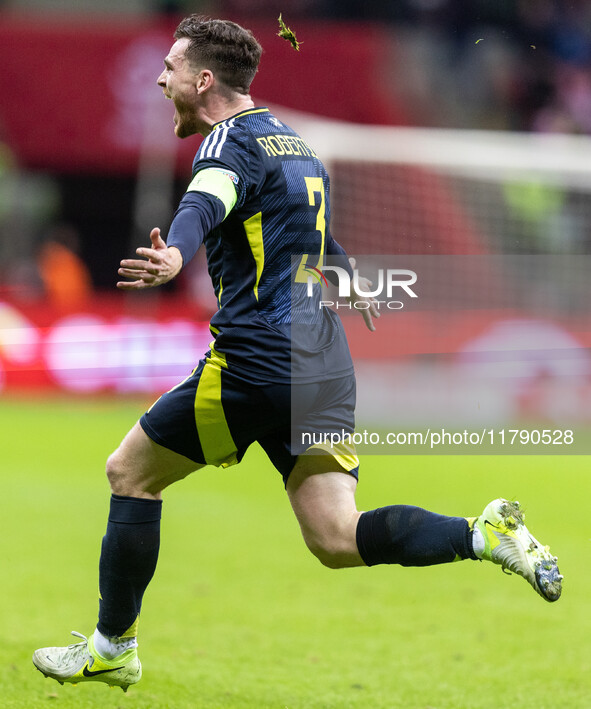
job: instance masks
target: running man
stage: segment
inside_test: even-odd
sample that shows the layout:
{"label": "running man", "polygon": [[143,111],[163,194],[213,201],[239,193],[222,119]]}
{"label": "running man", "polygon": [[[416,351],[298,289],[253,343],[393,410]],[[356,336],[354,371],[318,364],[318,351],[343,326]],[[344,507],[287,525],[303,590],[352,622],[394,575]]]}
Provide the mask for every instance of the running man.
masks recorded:
{"label": "running man", "polygon": [[[306,288],[300,270],[321,265],[323,256],[337,258],[348,269],[345,252],[332,238],[329,227],[330,209],[328,174],[312,148],[265,107],[255,107],[248,93],[263,50],[250,32],[229,21],[211,20],[193,15],[180,22],[158,84],[174,105],[175,134],[182,139],[198,133],[205,136],[193,163],[192,180],[179,205],[165,243],[156,227],[150,234],[151,248],[138,248],[138,257],[121,261],[119,289],[138,290],[160,286],[177,276],[203,242],[219,308],[210,322],[214,343],[189,377],[158,400],[132,428],[106,464],[112,494],[106,534],[103,539],[99,567],[99,619],[93,635],[67,647],[44,647],[33,654],[34,665],[45,675],[62,682],[98,681],[126,689],[142,678],[136,645],[142,597],[155,571],[159,549],[162,490],[206,465],[227,466],[238,463],[251,443],[258,441],[281,476],[308,549],[328,568],[389,564],[424,566],[466,559],[486,559],[523,576],[545,600],[556,601],[562,590],[556,559],[528,533],[518,503],[500,499],[491,502],[478,518],[449,517],[406,505],[392,505],[366,512],[357,511],[355,499],[359,463],[354,451],[329,449],[311,454],[292,445],[292,427],[321,432],[354,431],[355,379],[340,320],[331,310],[323,309],[315,350],[293,378],[291,330],[292,288]],[[362,312],[370,331],[378,314],[372,299],[354,296],[367,307]],[[297,422],[292,419],[292,384],[297,379]],[[294,279],[293,257],[300,260]]]}

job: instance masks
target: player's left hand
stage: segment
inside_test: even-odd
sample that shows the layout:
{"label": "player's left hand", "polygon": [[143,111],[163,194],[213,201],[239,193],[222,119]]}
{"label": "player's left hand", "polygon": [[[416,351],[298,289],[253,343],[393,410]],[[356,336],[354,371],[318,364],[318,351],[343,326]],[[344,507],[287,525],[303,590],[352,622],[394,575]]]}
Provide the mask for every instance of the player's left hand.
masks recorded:
{"label": "player's left hand", "polygon": [[[360,312],[368,329],[373,332],[376,328],[373,319],[381,317],[376,300],[373,296],[365,296],[357,294],[352,288],[349,300],[353,307]],[[364,291],[369,291],[372,282],[368,279],[364,277],[358,277],[359,290]],[[352,269],[355,269],[356,261],[353,257],[348,259]],[[355,305],[362,303],[361,308]]]}
{"label": "player's left hand", "polygon": [[123,290],[133,290],[153,287],[161,285],[173,279],[181,271],[183,263],[180,251],[175,247],[168,247],[161,237],[159,228],[153,228],[150,234],[151,248],[143,247],[136,249],[136,254],[145,258],[139,260],[127,259],[120,261],[119,275],[134,280],[117,282],[117,287]]}

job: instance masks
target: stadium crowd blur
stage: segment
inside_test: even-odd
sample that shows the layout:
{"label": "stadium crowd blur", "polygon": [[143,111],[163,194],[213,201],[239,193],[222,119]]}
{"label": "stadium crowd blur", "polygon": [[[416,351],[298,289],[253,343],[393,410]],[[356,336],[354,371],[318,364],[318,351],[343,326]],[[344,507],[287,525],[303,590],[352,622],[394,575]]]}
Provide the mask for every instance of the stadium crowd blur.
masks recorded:
{"label": "stadium crowd blur", "polygon": [[[116,18],[134,13],[168,21],[193,11],[240,20],[267,21],[275,25],[280,10],[294,30],[302,23],[325,23],[333,34],[341,25],[362,34],[377,26],[387,34],[394,53],[382,91],[396,93],[396,100],[404,106],[407,122],[415,126],[591,134],[591,3],[586,0],[401,0],[289,0],[153,0],[60,0],[5,0],[0,5],[0,23],[7,16],[30,13],[32,21],[43,22],[43,13],[69,12],[79,19],[99,13]],[[76,222],[66,204],[77,201],[71,195],[75,178],[52,174],[51,170],[29,170],[3,135],[2,116],[0,112],[0,294],[22,299],[41,294],[67,302],[63,275],[49,277],[49,269],[53,274],[78,273],[71,281],[88,296],[88,276],[80,266],[80,259],[86,263],[95,289],[113,289],[114,272],[122,251],[108,258],[95,247],[101,223],[92,228]],[[334,81],[343,83],[342,91],[358,92],[353,66],[344,68],[336,67]],[[126,184],[116,191],[132,208],[133,184]],[[393,112],[390,123],[396,124],[400,118]],[[104,187],[110,176],[100,175]],[[201,293],[201,284],[190,286]],[[175,189],[181,195],[184,182]]]}
{"label": "stadium crowd blur", "polygon": [[[422,0],[291,0],[285,8],[293,20],[314,18],[353,22],[386,24],[391,30],[393,43],[402,46],[405,70],[396,79],[409,82],[405,89],[414,106],[413,114],[418,125],[433,125],[460,128],[486,128],[584,133],[591,133],[591,4],[586,0]],[[276,0],[224,0],[202,3],[204,8],[242,17],[262,16],[275,17],[283,5]],[[165,12],[182,12],[196,5],[192,2],[167,0],[160,5]]]}

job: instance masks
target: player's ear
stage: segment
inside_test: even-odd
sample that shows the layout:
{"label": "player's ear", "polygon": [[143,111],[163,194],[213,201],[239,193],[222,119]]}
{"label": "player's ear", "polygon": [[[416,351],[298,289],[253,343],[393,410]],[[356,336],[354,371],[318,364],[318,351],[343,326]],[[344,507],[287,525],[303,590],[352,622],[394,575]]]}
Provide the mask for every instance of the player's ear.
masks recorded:
{"label": "player's ear", "polygon": [[202,93],[212,87],[215,82],[214,74],[208,69],[202,69],[196,76],[196,85],[197,93]]}

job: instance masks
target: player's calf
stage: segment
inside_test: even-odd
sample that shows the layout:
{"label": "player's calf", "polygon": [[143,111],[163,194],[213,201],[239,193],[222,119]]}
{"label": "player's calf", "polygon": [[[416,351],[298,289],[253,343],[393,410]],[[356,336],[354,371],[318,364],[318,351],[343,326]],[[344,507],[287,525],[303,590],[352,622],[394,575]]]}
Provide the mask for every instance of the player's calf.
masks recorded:
{"label": "player's calf", "polygon": [[421,508],[407,505],[394,505],[376,509],[362,514],[357,525],[356,537],[360,555],[368,566],[380,564],[399,564],[403,566],[424,566],[446,563],[461,559],[476,559],[472,546],[472,532],[466,519],[462,517],[450,517],[434,513]]}

